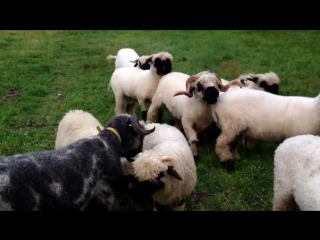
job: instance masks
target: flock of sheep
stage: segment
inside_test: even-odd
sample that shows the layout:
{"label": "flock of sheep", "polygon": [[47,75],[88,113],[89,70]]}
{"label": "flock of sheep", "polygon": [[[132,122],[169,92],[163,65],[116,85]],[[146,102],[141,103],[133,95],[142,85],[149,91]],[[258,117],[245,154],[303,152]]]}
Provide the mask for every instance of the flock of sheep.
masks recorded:
{"label": "flock of sheep", "polygon": [[[229,81],[221,78],[216,72],[204,71],[190,75],[179,72],[172,72],[173,57],[170,53],[162,52],[140,57],[133,49],[125,48],[118,51],[116,56],[108,55],[108,61],[115,60],[115,70],[110,78],[109,90],[113,91],[115,98],[115,116],[110,119],[104,127],[92,114],[81,110],[69,110],[59,124],[54,150],[13,155],[0,157],[0,210],[29,211],[41,210],[88,211],[111,211],[116,195],[124,191],[153,197],[155,211],[184,211],[186,198],[194,191],[197,181],[196,162],[199,158],[197,149],[198,133],[207,129],[208,125],[215,124],[222,131],[216,140],[215,153],[219,156],[222,167],[228,171],[234,171],[234,162],[241,159],[236,147],[241,142],[251,148],[260,141],[281,143],[275,151],[274,162],[274,191],[273,210],[320,210],[320,193],[316,185],[320,178],[320,162],[316,160],[320,153],[320,122],[320,97],[282,96],[278,93],[279,77],[273,72],[258,74],[246,74]],[[165,107],[174,119],[174,127],[163,122],[163,111]],[[142,121],[138,119],[135,112],[137,102],[140,106]]]}

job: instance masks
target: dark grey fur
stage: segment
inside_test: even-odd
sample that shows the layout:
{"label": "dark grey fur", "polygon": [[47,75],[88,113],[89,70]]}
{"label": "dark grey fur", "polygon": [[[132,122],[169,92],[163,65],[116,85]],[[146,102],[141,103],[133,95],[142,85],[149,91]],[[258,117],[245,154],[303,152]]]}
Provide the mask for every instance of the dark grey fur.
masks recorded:
{"label": "dark grey fur", "polygon": [[140,146],[140,135],[135,131],[131,125],[131,116],[127,114],[123,114],[118,116],[113,117],[105,127],[112,127],[116,129],[120,135],[122,142],[119,141],[114,133],[108,130],[103,130],[96,136],[80,140],[63,148],[57,150],[26,153],[0,158],[0,210],[4,211],[8,210],[23,211],[42,210],[69,211],[84,210],[94,195],[107,211],[111,208],[114,191],[120,188],[124,177],[120,160],[120,157],[125,155],[129,151]]}

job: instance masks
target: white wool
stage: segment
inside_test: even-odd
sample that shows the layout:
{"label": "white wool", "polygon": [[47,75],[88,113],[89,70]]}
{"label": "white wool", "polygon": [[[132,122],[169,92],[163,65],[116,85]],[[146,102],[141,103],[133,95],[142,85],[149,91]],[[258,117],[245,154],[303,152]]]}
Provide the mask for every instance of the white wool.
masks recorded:
{"label": "white wool", "polygon": [[298,135],[309,134],[320,134],[320,100],[319,96],[315,97],[287,96],[277,95],[262,91],[258,91],[250,89],[243,89],[240,91],[233,91],[227,92],[219,97],[217,103],[212,105],[212,113],[217,125],[222,131],[217,140],[216,147],[216,151],[219,156],[221,161],[225,161],[231,159],[235,159],[238,154],[236,150],[231,154],[229,147],[230,144],[239,134],[247,140],[252,141],[257,141],[280,142],[287,138]]}
{"label": "white wool", "polygon": [[[182,181],[176,179],[167,174],[161,179],[165,184],[165,188],[157,191],[156,193],[152,195],[153,199],[161,204],[169,206],[187,198],[186,197],[191,194],[195,187],[197,179],[196,168],[191,150],[183,134],[175,127],[164,124],[155,123],[151,125],[156,127],[153,133],[144,137],[143,148],[142,153],[139,153],[133,163],[134,170],[136,175],[140,180],[144,180],[156,178],[160,172],[167,170],[168,166],[173,166],[181,177]],[[174,162],[163,163],[160,158],[164,156],[170,157],[174,159]],[[146,128],[150,128],[151,126],[146,125]]]}
{"label": "white wool", "polygon": [[287,139],[281,144],[278,147],[275,152],[274,161],[274,191],[273,210],[283,211],[284,210],[292,210],[313,211],[320,211],[320,191],[319,187],[320,181],[320,137],[312,135],[300,135]]}
{"label": "white wool", "polygon": [[67,112],[59,124],[58,129],[55,145],[55,149],[61,148],[81,139],[97,135],[99,133],[96,127],[99,126],[101,130],[103,127],[95,117],[91,114],[87,112],[80,110],[71,110]]}
{"label": "white wool", "polygon": [[134,67],[134,63],[133,63],[129,61],[133,61],[139,58],[139,56],[135,50],[130,48],[124,48],[119,50],[116,56],[110,55],[107,58],[107,60],[112,61],[110,60],[115,60],[115,69],[127,67]]}

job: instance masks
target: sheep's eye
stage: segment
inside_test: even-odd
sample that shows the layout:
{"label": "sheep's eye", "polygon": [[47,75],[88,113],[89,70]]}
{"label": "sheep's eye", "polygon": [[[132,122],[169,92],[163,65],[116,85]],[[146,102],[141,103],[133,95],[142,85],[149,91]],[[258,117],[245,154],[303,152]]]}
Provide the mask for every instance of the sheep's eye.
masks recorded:
{"label": "sheep's eye", "polygon": [[197,86],[198,91],[202,91],[204,89],[201,83],[199,82],[198,81]]}

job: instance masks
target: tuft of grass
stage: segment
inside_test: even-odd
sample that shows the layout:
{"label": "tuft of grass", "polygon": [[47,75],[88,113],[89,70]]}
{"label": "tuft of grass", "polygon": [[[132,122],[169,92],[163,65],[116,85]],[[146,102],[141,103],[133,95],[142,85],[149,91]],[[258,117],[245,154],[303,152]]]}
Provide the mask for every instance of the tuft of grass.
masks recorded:
{"label": "tuft of grass", "polygon": [[[5,155],[53,149],[58,125],[64,114],[71,109],[82,109],[91,113],[104,125],[114,114],[115,103],[113,93],[107,89],[111,75],[114,69],[114,63],[108,63],[105,58],[109,54],[116,54],[119,49],[126,47],[134,48],[140,56],[166,50],[173,55],[173,71],[193,74],[205,70],[215,71],[224,79],[232,79],[243,73],[275,71],[281,79],[280,94],[289,95],[316,96],[320,91],[320,41],[319,43],[320,31],[137,31],[0,31],[0,123],[0,155]],[[200,160],[197,164],[198,180],[195,193],[188,199],[186,208],[190,211],[233,210],[241,211],[258,210],[262,211],[271,210],[273,193],[273,155],[277,145],[264,143],[250,150],[240,146],[239,151],[243,161],[237,164],[235,173],[226,173],[220,167],[218,158],[214,151],[215,140],[219,133],[214,125],[201,134]],[[116,199],[115,210],[152,210],[152,200],[124,195]],[[169,120],[169,115],[167,111],[164,116]]]}

